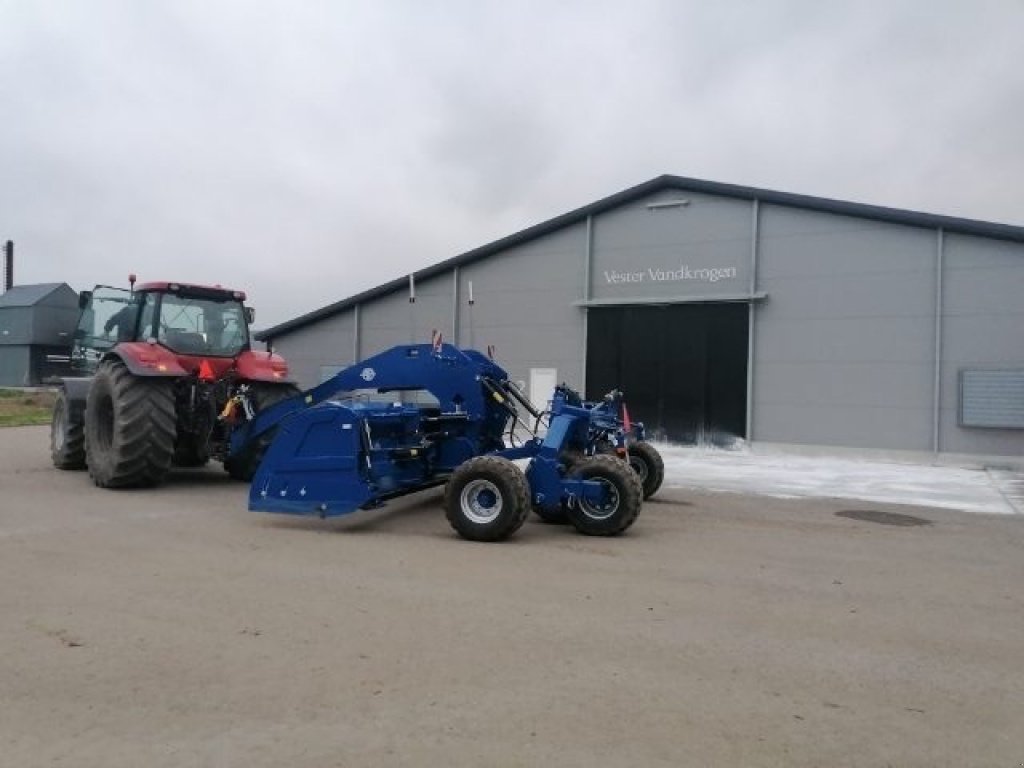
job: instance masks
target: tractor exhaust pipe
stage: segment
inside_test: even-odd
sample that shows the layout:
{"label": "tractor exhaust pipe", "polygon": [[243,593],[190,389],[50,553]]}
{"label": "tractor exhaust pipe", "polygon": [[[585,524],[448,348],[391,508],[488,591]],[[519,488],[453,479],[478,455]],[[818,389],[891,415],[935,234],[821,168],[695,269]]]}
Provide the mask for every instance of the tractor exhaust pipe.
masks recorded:
{"label": "tractor exhaust pipe", "polygon": [[14,284],[14,245],[13,241],[9,240],[5,244],[4,250],[5,256],[4,281],[4,293],[10,291]]}

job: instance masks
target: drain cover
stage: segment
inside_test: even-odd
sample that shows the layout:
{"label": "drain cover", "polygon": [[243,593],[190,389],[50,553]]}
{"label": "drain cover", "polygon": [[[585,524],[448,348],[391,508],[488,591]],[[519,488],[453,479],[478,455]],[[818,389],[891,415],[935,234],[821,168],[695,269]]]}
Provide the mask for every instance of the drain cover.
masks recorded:
{"label": "drain cover", "polygon": [[892,513],[875,510],[844,510],[835,512],[836,516],[886,525],[905,527],[931,525],[931,521],[927,519],[904,514]]}

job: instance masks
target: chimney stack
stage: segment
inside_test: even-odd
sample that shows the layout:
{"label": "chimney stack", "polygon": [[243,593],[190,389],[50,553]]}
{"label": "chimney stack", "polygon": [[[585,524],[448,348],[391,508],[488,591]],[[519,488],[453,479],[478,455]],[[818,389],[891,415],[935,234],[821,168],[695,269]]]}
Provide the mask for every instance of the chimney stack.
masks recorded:
{"label": "chimney stack", "polygon": [[14,284],[14,244],[12,240],[7,240],[4,248],[5,258],[4,281],[4,292],[10,291]]}

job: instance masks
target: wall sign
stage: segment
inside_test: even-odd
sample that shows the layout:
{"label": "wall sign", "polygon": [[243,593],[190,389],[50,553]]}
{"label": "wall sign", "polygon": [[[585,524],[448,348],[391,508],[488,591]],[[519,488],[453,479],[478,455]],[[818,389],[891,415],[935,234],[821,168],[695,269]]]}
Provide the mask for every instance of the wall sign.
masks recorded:
{"label": "wall sign", "polygon": [[687,265],[683,265],[676,269],[648,268],[644,270],[621,271],[612,269],[603,271],[604,280],[606,284],[615,285],[629,283],[640,283],[649,282],[653,283],[668,282],[695,281],[715,283],[721,280],[735,279],[738,275],[737,269],[733,267],[692,268]]}

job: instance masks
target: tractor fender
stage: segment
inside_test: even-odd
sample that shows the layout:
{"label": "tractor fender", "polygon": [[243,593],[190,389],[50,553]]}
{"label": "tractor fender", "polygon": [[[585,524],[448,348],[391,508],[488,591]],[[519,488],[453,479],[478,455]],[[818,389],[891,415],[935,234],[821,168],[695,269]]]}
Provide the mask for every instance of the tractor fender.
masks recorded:
{"label": "tractor fender", "polygon": [[84,408],[87,397],[92,381],[92,377],[69,377],[60,379],[60,386],[64,390],[66,399],[70,406],[80,406]]}
{"label": "tractor fender", "polygon": [[294,383],[294,379],[290,378],[288,365],[284,358],[279,355],[268,352],[255,352],[251,350],[246,350],[239,354],[236,360],[235,367],[239,378],[250,381],[281,383]]}
{"label": "tractor fender", "polygon": [[188,375],[187,371],[180,365],[177,358],[173,353],[161,346],[144,342],[121,342],[103,356],[103,360],[118,359],[123,363],[133,375],[143,377],[180,377]]}

